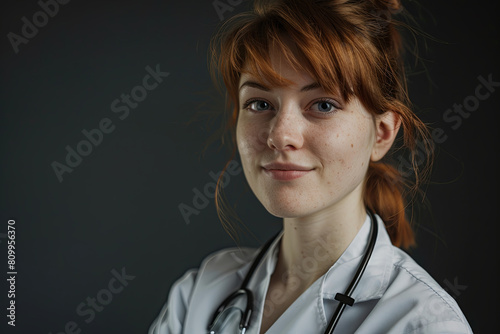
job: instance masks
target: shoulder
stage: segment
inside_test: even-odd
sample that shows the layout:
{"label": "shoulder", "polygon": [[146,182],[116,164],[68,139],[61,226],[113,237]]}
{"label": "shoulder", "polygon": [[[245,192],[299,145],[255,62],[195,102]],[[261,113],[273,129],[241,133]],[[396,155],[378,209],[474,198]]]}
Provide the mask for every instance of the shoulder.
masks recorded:
{"label": "shoulder", "polygon": [[231,247],[229,248],[225,248],[214,252],[205,257],[203,261],[201,266],[211,264],[211,265],[220,263],[221,261],[225,262],[227,261],[231,264],[235,265],[247,263],[252,257],[256,253],[257,249],[248,247]]}
{"label": "shoulder", "polygon": [[456,302],[435,280],[435,279],[412,258],[405,252],[398,248],[394,247],[394,257],[392,265],[392,269],[388,291],[385,293],[392,291],[396,292],[407,291],[407,294],[420,292],[420,295],[415,295],[415,299],[418,301],[427,297],[432,297],[442,301],[451,311],[456,310],[457,306]]}
{"label": "shoulder", "polygon": [[197,275],[197,269],[190,269],[173,284],[168,295],[168,300],[163,306],[160,312],[151,325],[148,332],[150,334],[180,333],[182,329],[184,320],[191,295],[192,290],[194,286]]}
{"label": "shoulder", "polygon": [[246,248],[227,248],[212,253],[203,259],[199,268],[186,271],[171,287],[167,300],[157,317],[151,325],[148,333],[152,334],[165,333],[180,333],[183,328],[185,318],[196,290],[204,287],[215,280],[229,275],[233,275],[252,259],[256,249]]}
{"label": "shoulder", "polygon": [[204,258],[201,262],[199,268],[189,270],[180,278],[176,281],[172,287],[172,289],[184,289],[191,290],[200,279],[209,280],[220,277],[223,273],[233,273],[239,270],[251,261],[256,251],[254,248],[234,248],[227,248],[213,252]]}
{"label": "shoulder", "polygon": [[397,307],[393,309],[405,319],[404,333],[473,333],[467,321],[455,300],[418,264],[406,253],[398,248],[393,247],[393,257],[392,266],[386,291],[379,302]]}
{"label": "shoulder", "polygon": [[199,270],[199,273],[203,275],[205,279],[210,280],[214,278],[217,278],[224,274],[230,274],[238,271],[251,262],[257,251],[257,249],[244,247],[240,248],[233,247],[223,249],[210,254],[202,260]]}
{"label": "shoulder", "polygon": [[225,274],[232,274],[251,262],[256,250],[252,248],[227,248],[213,252],[204,258],[201,262],[199,268],[187,271],[181,278],[176,281],[172,287],[172,290],[192,290],[197,283],[198,285],[200,280],[209,281],[220,277]]}

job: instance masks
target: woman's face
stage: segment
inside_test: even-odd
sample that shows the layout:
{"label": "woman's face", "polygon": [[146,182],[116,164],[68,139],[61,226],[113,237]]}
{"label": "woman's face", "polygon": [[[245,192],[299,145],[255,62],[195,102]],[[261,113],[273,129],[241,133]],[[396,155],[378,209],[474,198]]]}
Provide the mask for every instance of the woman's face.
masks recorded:
{"label": "woman's face", "polygon": [[271,62],[274,70],[285,78],[294,82],[292,86],[272,87],[266,82],[261,82],[245,72],[240,78],[239,105],[240,109],[237,124],[237,144],[246,178],[251,188],[264,207],[273,215],[286,218],[306,216],[337,208],[348,202],[361,203],[363,182],[369,163],[375,140],[375,124],[372,115],[363,107],[358,99],[354,98],[348,103],[343,102],[339,96],[329,94],[315,84],[315,80],[305,72],[297,72],[278,54],[274,52],[271,56]]}

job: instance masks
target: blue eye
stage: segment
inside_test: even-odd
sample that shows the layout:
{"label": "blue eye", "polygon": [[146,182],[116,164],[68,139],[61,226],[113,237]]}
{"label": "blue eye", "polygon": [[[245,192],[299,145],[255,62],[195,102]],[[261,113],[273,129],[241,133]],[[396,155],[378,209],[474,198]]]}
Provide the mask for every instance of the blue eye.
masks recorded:
{"label": "blue eye", "polygon": [[336,107],[332,101],[326,100],[319,100],[313,104],[313,106],[317,106],[317,111],[321,113],[330,113],[339,108],[337,107]]}
{"label": "blue eye", "polygon": [[[338,105],[334,100],[326,99],[321,99],[312,104],[311,109],[316,112],[322,114],[328,114],[333,113],[339,109],[342,109]],[[260,100],[255,99],[245,102],[241,109],[248,109],[255,112],[262,112],[272,110],[272,105],[264,100]]]}
{"label": "blue eye", "polygon": [[251,110],[258,111],[265,111],[269,110],[270,106],[271,105],[267,102],[263,100],[250,100],[243,105],[243,109],[250,107]]}
{"label": "blue eye", "polygon": [[270,104],[264,101],[256,101],[252,103],[255,104],[256,108],[255,109],[259,111],[267,110],[269,108]]}

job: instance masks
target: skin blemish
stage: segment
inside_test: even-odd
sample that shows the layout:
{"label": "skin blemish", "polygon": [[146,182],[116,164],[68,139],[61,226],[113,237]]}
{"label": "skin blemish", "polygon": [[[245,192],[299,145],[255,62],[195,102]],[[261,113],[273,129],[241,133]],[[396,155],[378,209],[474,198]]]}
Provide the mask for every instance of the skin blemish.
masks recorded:
{"label": "skin blemish", "polygon": [[351,142],[351,148],[353,148],[353,144]]}

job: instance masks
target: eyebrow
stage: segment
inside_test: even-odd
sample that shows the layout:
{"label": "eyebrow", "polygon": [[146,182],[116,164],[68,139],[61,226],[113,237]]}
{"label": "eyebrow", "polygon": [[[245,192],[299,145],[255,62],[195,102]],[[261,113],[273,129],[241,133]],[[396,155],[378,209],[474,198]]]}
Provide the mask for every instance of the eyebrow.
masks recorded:
{"label": "eyebrow", "polygon": [[[254,81],[246,81],[239,87],[239,91],[240,90],[245,86],[251,87],[262,90],[267,92],[271,90],[270,88],[262,84],[258,83]],[[306,85],[300,89],[300,92],[304,92],[309,91],[316,89],[321,88],[321,86],[318,82],[314,82],[314,83]]]}

